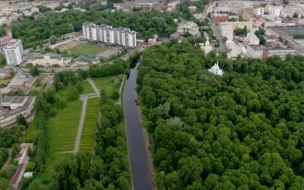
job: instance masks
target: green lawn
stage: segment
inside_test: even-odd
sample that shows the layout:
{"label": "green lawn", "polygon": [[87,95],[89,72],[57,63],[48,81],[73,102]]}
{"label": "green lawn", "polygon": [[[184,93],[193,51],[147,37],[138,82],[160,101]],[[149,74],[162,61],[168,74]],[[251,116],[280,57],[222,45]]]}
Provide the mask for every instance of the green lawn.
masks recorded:
{"label": "green lawn", "polygon": [[89,83],[88,81],[82,81],[83,91],[82,90],[81,94],[90,94],[95,93],[94,89],[92,87]]}
{"label": "green lawn", "polygon": [[36,132],[37,118],[36,116],[30,125],[24,136],[22,140],[24,142],[33,142],[35,138]]}
{"label": "green lawn", "polygon": [[75,100],[67,103],[66,107],[58,111],[57,115],[48,119],[48,131],[50,138],[50,147],[48,165],[51,170],[54,166],[62,157],[69,156],[74,147],[75,141],[77,134],[80,118],[82,106],[82,100]]}
{"label": "green lawn", "polygon": [[[7,84],[13,79],[11,78],[9,79],[0,79],[0,84]],[[1,65],[0,67],[1,69]]]}
{"label": "green lawn", "polygon": [[0,54],[0,68],[4,68],[6,65],[5,57],[4,54]]}
{"label": "green lawn", "polygon": [[99,106],[99,98],[91,98],[93,99],[88,99],[84,124],[81,139],[79,149],[79,151],[87,151],[91,152],[93,150],[94,142],[96,131],[96,127],[98,118]]}
{"label": "green lawn", "polygon": [[86,44],[82,43],[84,44],[79,44],[67,50],[70,51],[75,54],[80,54],[95,55],[95,56],[104,51],[108,49],[108,48],[100,46],[90,44]]}
{"label": "green lawn", "polygon": [[100,78],[93,78],[93,80],[99,91],[100,90],[103,88],[105,91],[107,96],[111,96],[111,94],[112,94],[114,90],[119,90],[120,84],[122,83],[120,83],[117,85],[116,86],[112,80],[114,78],[120,78],[122,81],[122,75],[117,75],[115,76],[106,77]]}

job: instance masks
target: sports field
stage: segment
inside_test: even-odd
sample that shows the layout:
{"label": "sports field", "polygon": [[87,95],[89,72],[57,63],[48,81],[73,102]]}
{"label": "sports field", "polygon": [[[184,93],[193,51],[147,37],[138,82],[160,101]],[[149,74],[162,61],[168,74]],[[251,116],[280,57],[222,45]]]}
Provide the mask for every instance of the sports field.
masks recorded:
{"label": "sports field", "polygon": [[99,98],[91,98],[93,99],[88,99],[86,110],[86,113],[83,128],[82,134],[80,142],[79,151],[87,151],[91,152],[93,150],[94,142],[96,131],[98,117],[99,107]]}
{"label": "sports field", "polygon": [[100,46],[89,44],[88,44],[83,43],[79,44],[67,50],[70,51],[75,54],[84,54],[91,55],[95,56],[108,49],[108,48]]}

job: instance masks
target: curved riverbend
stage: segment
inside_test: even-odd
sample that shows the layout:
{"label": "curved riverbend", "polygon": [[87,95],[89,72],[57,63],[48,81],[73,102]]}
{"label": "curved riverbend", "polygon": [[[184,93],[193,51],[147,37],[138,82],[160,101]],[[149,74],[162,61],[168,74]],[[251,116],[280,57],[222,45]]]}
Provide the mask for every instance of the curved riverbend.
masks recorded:
{"label": "curved riverbend", "polygon": [[132,176],[133,184],[133,190],[154,190],[153,185],[151,172],[150,161],[148,150],[146,145],[146,141],[144,131],[141,125],[141,120],[139,110],[135,102],[137,98],[137,94],[135,90],[136,86],[137,71],[139,63],[134,68],[130,70],[130,74],[128,79],[126,81],[123,96],[124,109],[126,128],[127,133],[128,149],[131,167]]}

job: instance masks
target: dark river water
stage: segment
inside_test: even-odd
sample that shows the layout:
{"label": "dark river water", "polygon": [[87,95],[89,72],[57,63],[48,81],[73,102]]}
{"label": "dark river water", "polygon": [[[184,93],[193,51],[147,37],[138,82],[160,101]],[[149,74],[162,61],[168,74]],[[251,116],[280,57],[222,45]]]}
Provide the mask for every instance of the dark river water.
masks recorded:
{"label": "dark river water", "polygon": [[135,102],[137,98],[137,94],[135,90],[136,86],[136,81],[138,64],[134,68],[130,70],[130,75],[126,82],[124,89],[123,98],[125,118],[127,134],[128,148],[129,155],[132,173],[133,185],[134,190],[153,190],[153,185],[150,166],[149,159],[148,149],[146,148],[146,144],[144,132],[141,126],[140,118],[140,114],[137,106]]}

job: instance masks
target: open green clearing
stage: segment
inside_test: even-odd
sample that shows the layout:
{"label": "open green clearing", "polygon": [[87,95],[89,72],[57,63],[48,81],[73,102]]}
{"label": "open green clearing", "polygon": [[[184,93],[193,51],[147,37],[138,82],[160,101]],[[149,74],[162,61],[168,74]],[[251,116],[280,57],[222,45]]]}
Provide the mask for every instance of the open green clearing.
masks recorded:
{"label": "open green clearing", "polygon": [[94,89],[92,87],[89,83],[88,81],[82,81],[83,91],[82,90],[81,94],[90,94],[95,93]]}
{"label": "open green clearing", "polygon": [[4,68],[6,65],[5,57],[4,54],[0,54],[0,68]]}
{"label": "open green clearing", "polygon": [[49,118],[48,123],[48,131],[50,138],[50,146],[48,166],[51,170],[57,162],[64,156],[69,156],[70,154],[65,153],[71,153],[73,150],[77,133],[81,113],[82,105],[82,100],[76,100],[68,102],[66,107],[60,110],[60,112],[54,117]]}
{"label": "open green clearing", "polygon": [[99,78],[94,78],[92,79],[99,90],[104,89],[105,91],[107,96],[111,96],[114,90],[119,90],[120,84],[121,84],[120,82],[116,85],[115,85],[113,80],[115,79],[119,79],[122,80],[122,75],[118,75],[114,76]]}
{"label": "open green clearing", "polygon": [[96,127],[98,118],[99,106],[99,98],[91,98],[93,99],[88,99],[87,105],[85,119],[82,134],[80,142],[79,151],[87,151],[91,152],[93,148],[96,131]]}
{"label": "open green clearing", "polygon": [[7,84],[13,79],[11,78],[9,79],[2,79],[0,80],[0,84]]}
{"label": "open green clearing", "polygon": [[30,125],[24,136],[22,140],[24,142],[33,142],[35,138],[36,132],[37,118],[36,116]]}
{"label": "open green clearing", "polygon": [[84,44],[79,44],[67,50],[70,51],[75,54],[82,54],[93,55],[95,56],[104,51],[108,49],[108,48],[100,46],[88,44],[86,44],[82,43]]}

